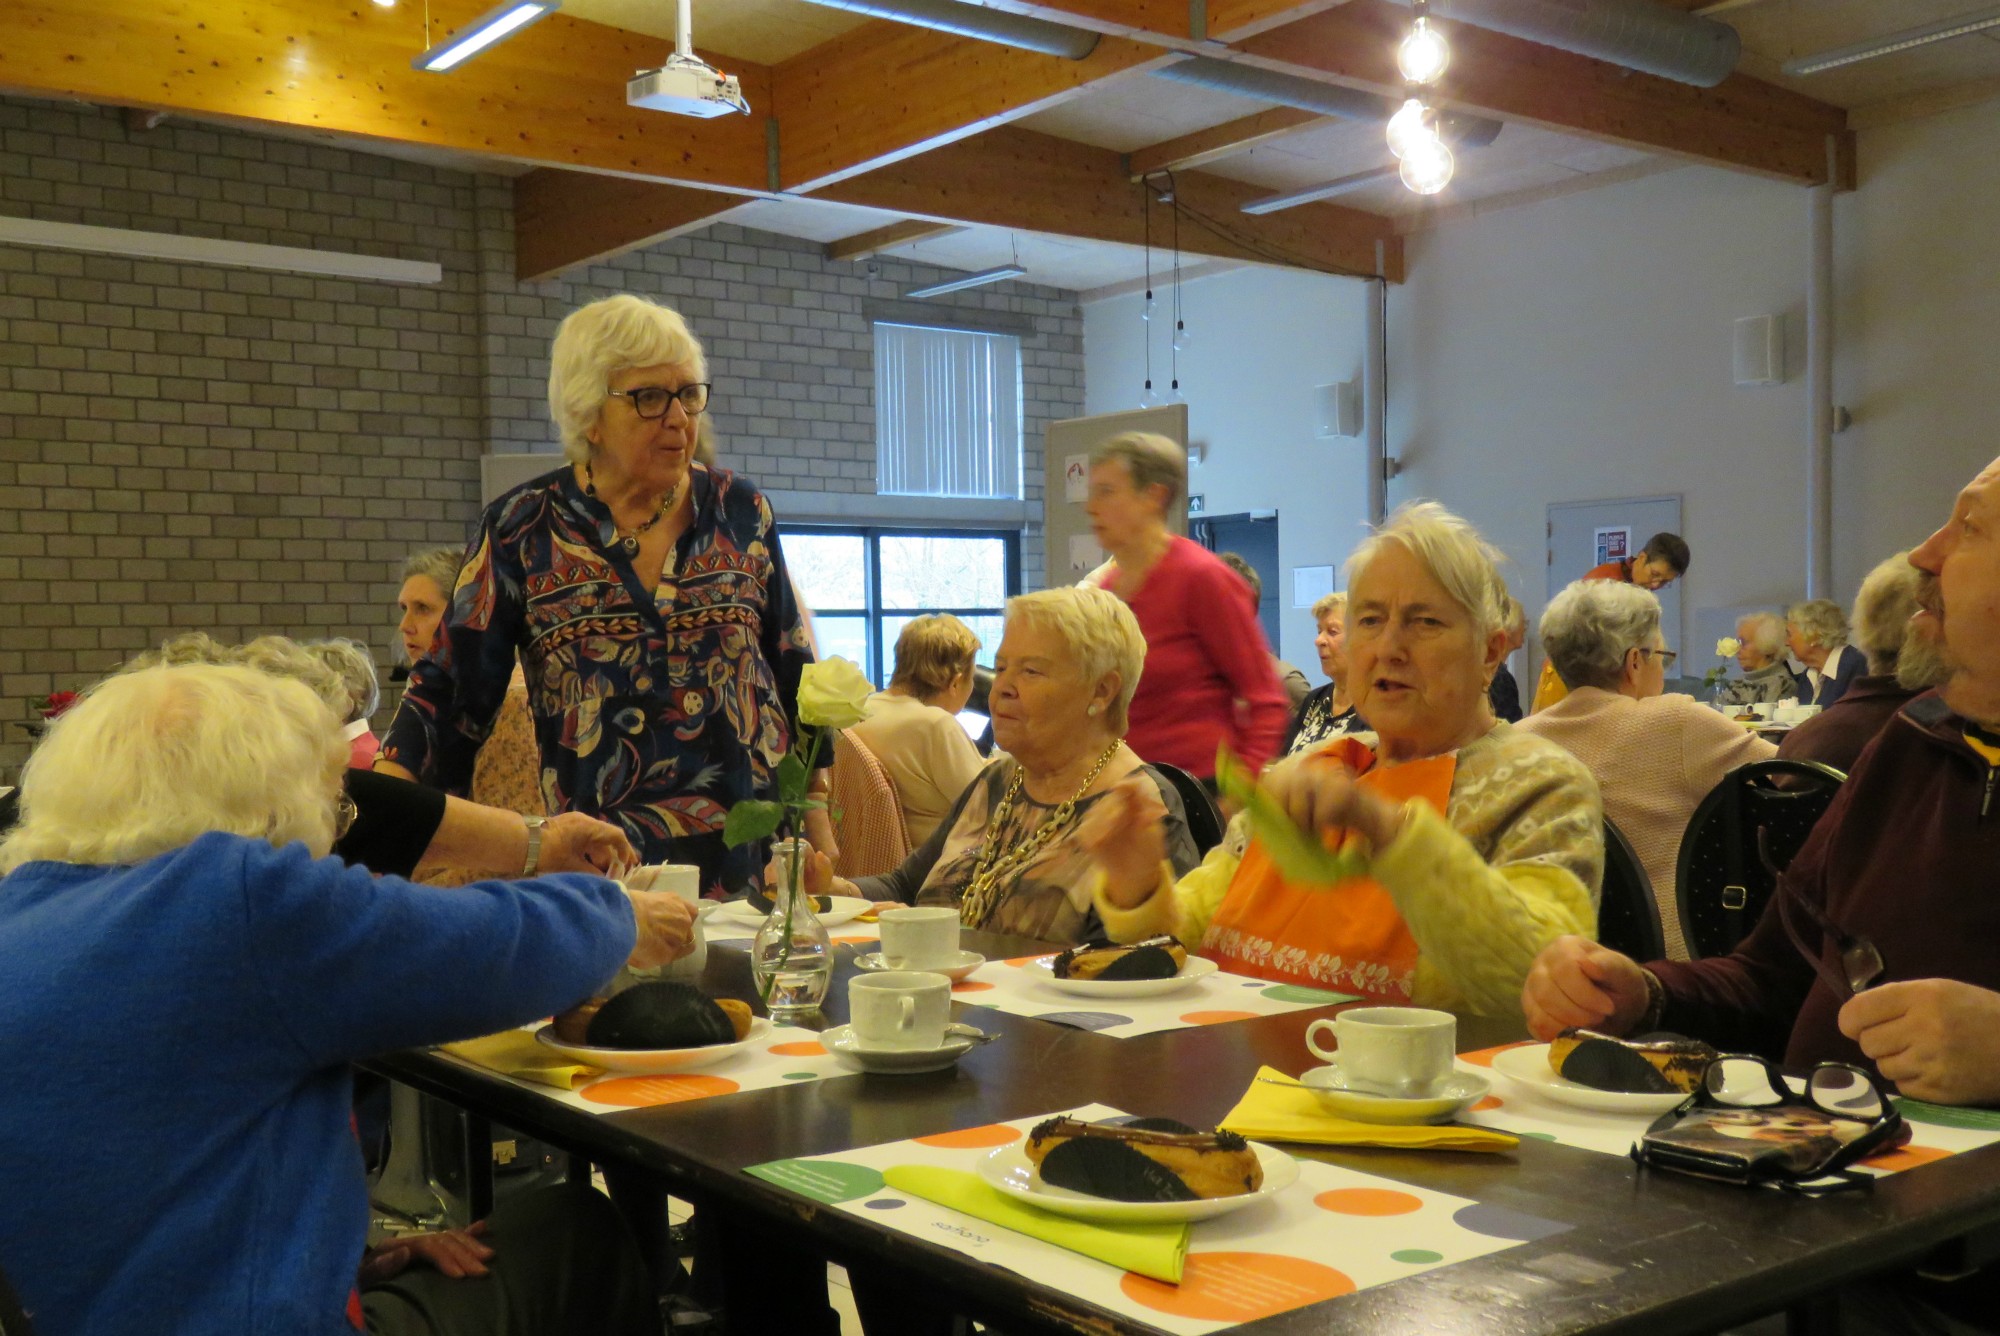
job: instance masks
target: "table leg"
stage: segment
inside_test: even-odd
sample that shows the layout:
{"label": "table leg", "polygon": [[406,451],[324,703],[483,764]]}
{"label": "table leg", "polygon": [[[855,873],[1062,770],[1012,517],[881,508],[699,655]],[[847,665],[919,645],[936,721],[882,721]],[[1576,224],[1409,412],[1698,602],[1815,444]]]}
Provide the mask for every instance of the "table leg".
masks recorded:
{"label": "table leg", "polygon": [[[684,1277],[670,1240],[667,1201],[668,1193],[656,1178],[637,1170],[615,1165],[605,1165],[604,1170],[607,1193],[625,1218],[653,1282],[656,1293],[666,1294],[681,1287]],[[587,1168],[584,1182],[589,1181]]]}
{"label": "table leg", "polygon": [[465,1130],[464,1157],[466,1194],[471,1219],[475,1221],[486,1218],[493,1210],[494,1194],[492,1127],[489,1118],[467,1111],[464,1115]]}

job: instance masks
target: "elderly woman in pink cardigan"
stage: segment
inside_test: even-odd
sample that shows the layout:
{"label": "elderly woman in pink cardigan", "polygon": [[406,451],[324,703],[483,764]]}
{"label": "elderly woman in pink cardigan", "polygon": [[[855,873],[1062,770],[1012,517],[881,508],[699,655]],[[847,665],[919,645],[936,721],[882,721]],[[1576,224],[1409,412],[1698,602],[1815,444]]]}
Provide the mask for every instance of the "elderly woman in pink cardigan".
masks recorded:
{"label": "elderly woman in pink cardigan", "polygon": [[1555,742],[1583,761],[1599,780],[1605,813],[1628,838],[1646,869],[1658,904],[1670,959],[1688,959],[1675,898],[1678,847],[1695,807],[1732,768],[1776,755],[1776,748],[1687,695],[1663,695],[1665,675],[1674,655],[1665,648],[1657,597],[1639,586],[1599,580],[1573,582],[1550,603],[1539,624],[1543,645],[1558,674],[1573,690],[1564,700],[1521,721],[1516,727]]}

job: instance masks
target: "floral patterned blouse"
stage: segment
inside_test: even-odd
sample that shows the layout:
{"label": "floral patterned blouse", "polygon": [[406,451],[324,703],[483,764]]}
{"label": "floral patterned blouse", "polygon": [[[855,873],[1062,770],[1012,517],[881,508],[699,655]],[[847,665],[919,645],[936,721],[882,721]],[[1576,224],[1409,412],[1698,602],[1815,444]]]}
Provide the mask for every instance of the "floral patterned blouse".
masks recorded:
{"label": "floral patterned blouse", "polygon": [[729,807],[741,798],[774,796],[776,766],[791,745],[800,672],[812,657],[768,503],[752,484],[728,471],[693,465],[694,518],[650,594],[620,547],[609,509],[580,490],[567,467],[518,487],[489,505],[470,544],[437,645],[418,666],[384,743],[382,757],[449,791],[464,793],[520,657],[540,758],[539,782],[546,811],[585,811],[622,826],[646,862],[692,862],[704,868],[704,887],[743,888],[760,872],[761,847],[725,850],[720,833]]}

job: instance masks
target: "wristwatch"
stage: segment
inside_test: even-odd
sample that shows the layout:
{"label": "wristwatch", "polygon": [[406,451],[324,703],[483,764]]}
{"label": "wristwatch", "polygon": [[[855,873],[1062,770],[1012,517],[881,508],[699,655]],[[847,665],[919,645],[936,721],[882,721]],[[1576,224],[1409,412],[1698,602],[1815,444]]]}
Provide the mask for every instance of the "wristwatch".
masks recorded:
{"label": "wristwatch", "polygon": [[544,816],[529,816],[524,818],[528,840],[525,862],[521,874],[522,878],[532,878],[537,874],[541,856],[543,829],[549,819]]}

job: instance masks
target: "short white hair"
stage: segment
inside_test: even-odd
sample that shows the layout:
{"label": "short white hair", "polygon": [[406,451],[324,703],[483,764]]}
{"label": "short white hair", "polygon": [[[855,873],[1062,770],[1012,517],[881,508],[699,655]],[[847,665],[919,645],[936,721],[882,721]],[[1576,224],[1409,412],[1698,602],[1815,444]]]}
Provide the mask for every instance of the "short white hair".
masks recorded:
{"label": "short white hair", "polygon": [[1109,671],[1119,673],[1119,693],[1110,706],[1108,722],[1112,732],[1121,738],[1127,730],[1129,706],[1143,670],[1146,652],[1145,638],[1133,613],[1123,600],[1101,588],[1086,585],[1058,587],[1012,597],[1005,606],[1006,623],[1027,622],[1057,633],[1088,683],[1096,684]]}
{"label": "short white hair", "polygon": [[633,368],[669,364],[689,366],[699,382],[708,379],[704,350],[681,315],[670,308],[631,294],[619,294],[580,307],[561,322],[553,342],[547,396],[552,419],[561,434],[565,457],[574,465],[588,462],[590,447],[587,432],[598,420],[613,374]]}
{"label": "short white hair", "polygon": [[1737,628],[1742,637],[1766,657],[1774,659],[1782,655],[1786,647],[1785,622],[1773,612],[1764,611],[1751,613],[1738,620]]}
{"label": "short white hair", "polygon": [[1348,591],[1351,597],[1369,565],[1388,543],[1401,546],[1419,561],[1468,616],[1482,641],[1504,627],[1507,590],[1498,570],[1501,554],[1467,521],[1434,501],[1404,503],[1355,548],[1348,561]]}
{"label": "short white hair", "polygon": [[201,632],[188,632],[170,638],[157,649],[139,654],[120,670],[127,672],[162,666],[211,665],[241,666],[299,682],[310,690],[336,717],[346,722],[353,704],[348,683],[327,661],[297,642],[277,635],[263,635],[241,645],[226,645]]}
{"label": "short white hair", "polygon": [[1592,687],[1615,691],[1629,650],[1649,647],[1661,628],[1661,610],[1657,598],[1648,590],[1618,581],[1578,580],[1568,585],[1551,602],[1540,620],[1540,634],[1545,652],[1564,684],[1571,688]]}
{"label": "short white hair", "polygon": [[205,833],[221,831],[281,845],[302,840],[315,856],[327,854],[334,840],[335,806],[349,749],[334,714],[302,684],[239,665],[158,666],[114,675],[91,689],[52,724],[22,770],[19,823],[0,846],[0,875],[30,861],[48,860],[87,865],[132,865],[183,846]]}
{"label": "short white hair", "polygon": [[1818,599],[1793,604],[1787,609],[1786,618],[1789,625],[1797,630],[1806,643],[1831,650],[1848,643],[1849,633],[1847,618],[1838,604],[1826,599]]}
{"label": "short white hair", "polygon": [[380,705],[380,685],[373,657],[367,647],[354,640],[336,637],[302,646],[342,681],[347,691],[348,701],[342,721],[349,724],[371,718]]}
{"label": "short white hair", "polygon": [[1339,614],[1344,625],[1346,616],[1347,596],[1346,591],[1337,591],[1320,596],[1311,606],[1311,612],[1316,628],[1330,614]]}

